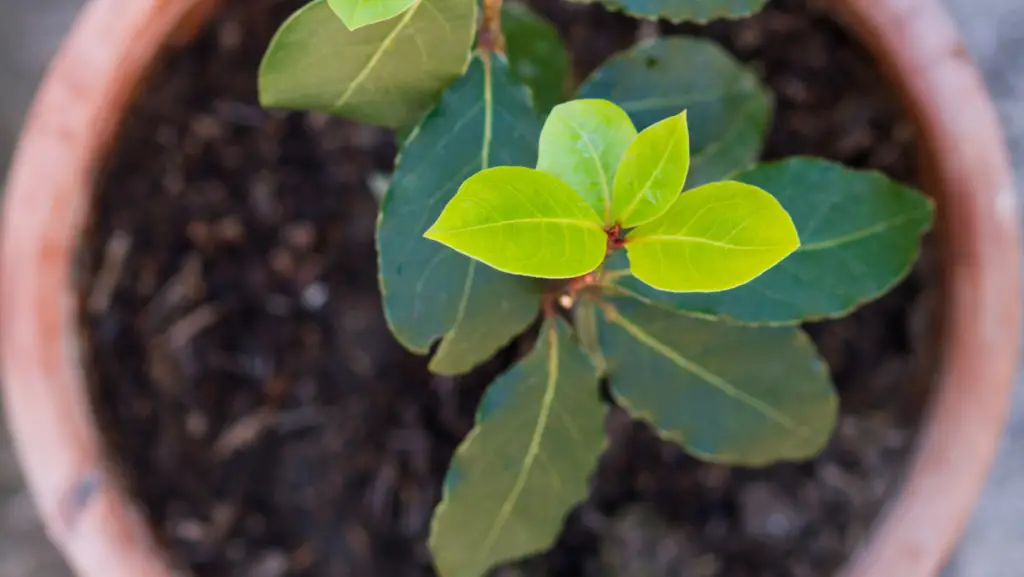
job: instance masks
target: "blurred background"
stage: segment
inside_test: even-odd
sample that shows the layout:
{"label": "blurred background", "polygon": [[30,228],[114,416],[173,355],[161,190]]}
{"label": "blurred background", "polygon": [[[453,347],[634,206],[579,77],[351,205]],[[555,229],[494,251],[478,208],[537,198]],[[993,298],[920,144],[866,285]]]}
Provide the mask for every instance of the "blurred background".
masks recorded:
{"label": "blurred background", "polygon": [[[943,577],[1020,577],[1024,563],[1024,379],[1019,379],[1013,415],[1000,452],[1000,457],[969,530]],[[84,0],[0,0],[0,176],[5,174],[23,117],[46,65]],[[959,23],[967,45],[985,76],[1004,123],[1007,136],[1015,161],[1018,182],[1024,182],[1024,66],[1024,3],[1020,0],[942,0]],[[46,540],[19,476],[5,428],[0,424],[0,577],[71,577],[69,572]]]}

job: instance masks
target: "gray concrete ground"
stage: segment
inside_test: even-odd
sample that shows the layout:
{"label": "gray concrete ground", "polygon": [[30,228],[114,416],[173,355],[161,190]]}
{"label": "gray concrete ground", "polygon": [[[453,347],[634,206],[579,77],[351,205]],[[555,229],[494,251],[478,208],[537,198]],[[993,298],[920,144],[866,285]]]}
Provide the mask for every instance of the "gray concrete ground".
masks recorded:
{"label": "gray concrete ground", "polygon": [[[961,546],[943,577],[1019,577],[1024,574],[1024,375],[1018,377],[1011,418],[995,469]],[[969,49],[983,71],[1005,127],[1014,162],[1019,194],[1024,192],[1024,57],[1024,3],[1019,0],[944,0],[961,27]]]}
{"label": "gray concrete ground", "polygon": [[[45,66],[84,0],[0,0],[0,175],[6,175],[11,150],[26,109]],[[69,570],[46,539],[33,506],[26,492],[11,449],[10,438],[0,422],[0,577],[70,577]]]}
{"label": "gray concrete ground", "polygon": [[[1019,577],[1024,574],[1024,377],[1020,378],[1014,402],[1013,416],[995,469],[966,536],[943,577]],[[5,174],[10,150],[30,98],[46,63],[83,0],[0,0],[0,175]],[[959,22],[970,50],[984,72],[1003,119],[1017,169],[1018,182],[1024,182],[1024,2],[1020,0],[943,0]],[[68,571],[45,540],[33,508],[25,495],[6,433],[0,429],[0,577],[68,577]]]}

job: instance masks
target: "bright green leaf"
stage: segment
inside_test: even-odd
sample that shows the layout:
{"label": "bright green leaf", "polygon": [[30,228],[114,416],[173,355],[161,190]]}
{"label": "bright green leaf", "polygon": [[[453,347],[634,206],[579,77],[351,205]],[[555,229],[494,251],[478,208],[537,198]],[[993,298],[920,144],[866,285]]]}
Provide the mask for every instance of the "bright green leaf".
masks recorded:
{"label": "bright green leaf", "polygon": [[702,292],[726,290],[748,282],[776,264],[800,246],[800,240],[790,217],[774,197],[760,188],[739,182],[727,181],[705,185],[681,194],[667,212],[655,220],[640,226],[629,233],[626,247],[632,272],[638,279],[660,290],[676,292]]}
{"label": "bright green leaf", "polygon": [[463,373],[489,358],[535,319],[540,307],[541,284],[538,280],[501,273],[422,236],[467,177],[487,166],[535,164],[540,125],[530,104],[528,92],[512,78],[505,61],[493,55],[489,62],[476,57],[464,77],[452,85],[403,147],[390,187],[382,203],[377,235],[381,289],[387,321],[398,340],[413,352],[425,354],[437,338],[444,337],[431,362],[431,371],[447,374]]}
{"label": "bright green leaf", "polygon": [[629,114],[638,129],[643,129],[684,109],[688,112],[689,143],[691,156],[687,187],[692,188],[722,179],[755,163],[759,157],[769,118],[770,96],[755,74],[713,41],[677,36],[657,39],[637,46],[610,59],[585,82],[578,92],[578,98],[603,98],[617,103]]}
{"label": "bright green leaf", "polygon": [[560,178],[588,202],[605,224],[611,224],[611,215],[613,178],[623,154],[638,134],[626,113],[613,103],[604,100],[588,99],[570,101],[556,106],[551,112],[542,129],[539,145],[538,169]]}
{"label": "bright green leaf", "polygon": [[425,236],[504,272],[544,278],[570,278],[590,272],[600,265],[606,253],[607,237],[599,218],[583,199],[561,180],[547,173],[524,167],[505,166],[487,169],[468,178]]}
{"label": "bright green leaf", "polygon": [[600,398],[596,373],[579,347],[571,339],[571,329],[562,320],[548,320],[533,351],[491,385],[481,402],[475,428],[458,448],[445,481],[443,497],[434,514],[429,542],[440,577],[483,577],[493,565],[549,549],[562,529],[567,513],[588,494],[587,481],[605,445],[604,418],[607,408]]}
{"label": "bright green leaf", "polygon": [[817,453],[826,443],[836,421],[838,402],[824,361],[818,356],[810,339],[800,329],[783,327],[746,327],[680,315],[631,299],[612,299],[601,320],[598,334],[606,360],[610,387],[615,400],[633,416],[650,422],[664,437],[682,444],[692,454],[711,461],[756,467],[776,461],[806,459]]}
{"label": "bright green leaf", "polygon": [[475,0],[421,0],[399,17],[351,30],[333,13],[325,0],[316,0],[297,12],[280,27],[264,56],[259,73],[259,94],[262,105],[271,108],[318,110],[371,124],[395,128],[416,122],[433,104],[442,90],[462,74],[469,61],[475,31],[477,6]]}
{"label": "bright green leaf", "polygon": [[626,151],[615,175],[613,199],[613,219],[625,228],[630,228],[651,220],[668,210],[683,189],[689,165],[689,141],[685,111],[648,127],[642,131]]}
{"label": "bright green leaf", "polygon": [[749,16],[762,9],[768,0],[571,0],[577,2],[599,2],[609,9],[623,12],[634,17],[652,19],[664,19],[675,23],[687,21],[704,23],[713,20],[726,18],[733,19]]}
{"label": "bright green leaf", "polygon": [[[750,283],[725,292],[700,294],[667,293],[655,290],[627,275],[617,275],[620,287],[654,303],[697,314],[723,317],[745,323],[768,324],[792,324],[842,316],[859,306],[884,294],[907,275],[919,253],[921,236],[931,227],[934,211],[932,202],[925,196],[878,173],[854,170],[825,160],[795,158],[762,165],[735,177],[740,180],[769,190],[790,214],[802,241],[801,248]],[[625,261],[621,257],[612,259],[616,268],[626,268]]]}
{"label": "bright green leaf", "polygon": [[506,49],[511,70],[532,90],[535,106],[542,116],[546,116],[554,106],[565,100],[570,64],[569,54],[556,28],[546,19],[521,2],[504,1],[502,15],[502,28],[506,41]]}
{"label": "bright green leaf", "polygon": [[329,6],[350,30],[355,30],[364,26],[390,19],[408,10],[418,0],[328,0]]}

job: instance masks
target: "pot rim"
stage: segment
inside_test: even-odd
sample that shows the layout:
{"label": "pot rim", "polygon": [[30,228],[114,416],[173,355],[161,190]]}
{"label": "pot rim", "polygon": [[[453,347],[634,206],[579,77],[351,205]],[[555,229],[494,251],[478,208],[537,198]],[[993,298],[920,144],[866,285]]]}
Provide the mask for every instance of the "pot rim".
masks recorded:
{"label": "pot rim", "polygon": [[[94,178],[145,75],[164,47],[187,38],[207,16],[215,0],[91,0],[65,39],[38,92],[19,141],[6,186],[0,243],[0,373],[6,416],[27,483],[51,540],[80,577],[173,577],[176,573],[106,456],[90,407],[80,355],[74,268],[78,258],[76,242],[84,228]],[[864,543],[840,574],[844,577],[928,577],[936,574],[957,542],[990,469],[1007,416],[1020,341],[1020,226],[1010,164],[1000,125],[981,77],[970,61],[948,15],[936,0],[841,0],[838,11],[889,74],[889,81],[900,91],[920,131],[926,167],[924,183],[939,204],[937,228],[942,246],[943,284],[941,359],[933,394],[898,496],[888,504]]]}

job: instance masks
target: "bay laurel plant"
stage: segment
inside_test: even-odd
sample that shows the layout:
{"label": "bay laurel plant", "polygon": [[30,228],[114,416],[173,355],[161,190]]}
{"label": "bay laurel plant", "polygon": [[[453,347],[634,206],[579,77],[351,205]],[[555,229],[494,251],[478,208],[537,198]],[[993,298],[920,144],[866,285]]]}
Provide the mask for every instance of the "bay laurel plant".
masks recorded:
{"label": "bay laurel plant", "polygon": [[[806,156],[758,163],[772,107],[770,96],[755,74],[711,41],[683,36],[650,38],[608,60],[579,86],[570,87],[568,56],[554,26],[522,4],[472,0],[314,0],[285,21],[268,48],[259,73],[260,100],[267,107],[320,111],[397,131],[400,153],[379,213],[377,242],[384,313],[392,333],[408,350],[430,356],[429,370],[442,375],[466,374],[518,337],[535,338],[532,349],[489,386],[480,403],[475,426],[455,451],[430,528],[429,542],[440,577],[482,577],[496,565],[541,552],[553,545],[569,512],[586,497],[588,481],[606,444],[603,421],[610,408],[600,393],[603,382],[613,402],[698,458],[731,465],[754,466],[813,457],[826,444],[836,421],[838,401],[827,368],[800,324],[839,317],[887,292],[910,270],[933,218],[933,204],[920,193],[881,175]],[[678,22],[740,17],[760,9],[766,0],[577,0],[597,2],[639,18]]]}

